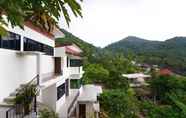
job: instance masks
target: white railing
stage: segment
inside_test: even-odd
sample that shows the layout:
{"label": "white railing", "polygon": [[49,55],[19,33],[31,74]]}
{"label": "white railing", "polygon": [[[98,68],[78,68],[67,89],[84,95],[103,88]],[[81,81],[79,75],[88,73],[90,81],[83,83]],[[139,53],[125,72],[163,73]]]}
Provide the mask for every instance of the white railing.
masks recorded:
{"label": "white railing", "polygon": [[82,67],[71,67],[69,68],[70,70],[70,74],[82,74],[83,72],[83,71]]}

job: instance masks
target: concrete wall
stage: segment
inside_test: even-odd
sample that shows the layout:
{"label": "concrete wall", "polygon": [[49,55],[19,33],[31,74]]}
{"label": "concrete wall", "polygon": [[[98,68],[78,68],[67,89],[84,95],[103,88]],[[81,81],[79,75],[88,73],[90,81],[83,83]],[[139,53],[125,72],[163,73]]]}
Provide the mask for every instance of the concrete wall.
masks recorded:
{"label": "concrete wall", "polygon": [[[20,84],[24,84],[28,82],[34,78],[37,74],[37,57],[33,55],[27,56],[29,55],[22,55],[16,54],[16,51],[4,49],[0,49],[0,90],[0,101],[1,101],[17,88],[18,88]],[[55,72],[54,71],[54,61],[53,57],[45,55],[42,55],[41,58],[41,72],[42,74]]]}
{"label": "concrete wall", "polygon": [[9,108],[4,107],[0,107],[0,118],[6,118],[6,112]]}
{"label": "concrete wall", "polygon": [[86,103],[86,118],[94,118],[95,114],[94,113],[93,103]]}
{"label": "concrete wall", "polygon": [[[16,51],[12,50],[4,49],[0,49],[0,102],[12,92],[14,92],[15,89],[19,87],[20,84],[24,84],[34,78],[37,74],[37,57],[33,55],[27,56],[29,55],[22,55],[16,54]],[[44,44],[54,47],[55,45],[55,41],[52,39],[26,26],[24,26],[24,30],[18,27],[15,27],[13,28],[9,25],[6,29],[11,32],[21,35],[21,39],[23,39],[23,37],[26,37]],[[41,64],[40,62],[41,69],[40,67],[41,74],[52,73],[54,72],[54,60],[52,56],[42,55],[40,59],[41,59]],[[22,47],[23,47],[23,42],[21,43]]]}
{"label": "concrete wall", "polygon": [[45,78],[50,77],[53,75],[54,75],[54,70],[55,66],[54,62],[55,64],[54,59],[54,57],[46,55],[41,55],[40,60],[41,64],[40,62],[40,66],[41,78]]}
{"label": "concrete wall", "polygon": [[55,105],[57,98],[57,93],[56,84],[52,85],[49,87],[43,90],[42,89],[42,94],[43,98],[42,96],[42,102],[46,105],[53,109],[54,110],[56,110],[56,103]]}
{"label": "concrete wall", "polygon": [[2,101],[4,97],[6,97],[18,87],[19,87],[19,85],[27,82],[33,78],[35,75],[36,77],[36,56],[21,56],[15,53],[17,52],[15,51],[4,49],[0,49],[0,86],[0,101]]}
{"label": "concrete wall", "polygon": [[54,53],[55,57],[64,57],[65,55],[65,48],[63,47],[59,47],[55,48],[55,49]]}

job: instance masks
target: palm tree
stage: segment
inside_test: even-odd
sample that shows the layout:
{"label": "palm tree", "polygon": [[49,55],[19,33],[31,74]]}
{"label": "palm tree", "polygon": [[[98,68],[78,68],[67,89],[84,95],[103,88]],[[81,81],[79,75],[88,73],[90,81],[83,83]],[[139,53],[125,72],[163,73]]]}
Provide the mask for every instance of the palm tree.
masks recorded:
{"label": "palm tree", "polygon": [[[69,25],[70,21],[71,21],[70,16],[67,9],[68,6],[76,17],[81,16],[82,18],[81,8],[80,4],[75,0],[1,0],[0,3],[0,35],[2,35],[5,29],[4,29],[3,25],[7,25],[10,21],[10,25],[11,23],[12,27],[17,26],[23,28],[24,21],[30,20],[31,21],[36,25],[49,32],[53,30],[54,26],[56,26],[62,13],[64,17],[67,24]],[[3,16],[3,14],[6,14],[8,21],[5,20]]]}

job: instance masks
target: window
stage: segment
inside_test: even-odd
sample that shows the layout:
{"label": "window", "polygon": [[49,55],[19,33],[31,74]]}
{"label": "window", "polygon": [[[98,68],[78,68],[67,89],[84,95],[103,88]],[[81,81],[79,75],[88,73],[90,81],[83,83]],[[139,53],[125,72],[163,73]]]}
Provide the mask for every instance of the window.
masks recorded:
{"label": "window", "polygon": [[82,60],[76,59],[70,59],[70,66],[73,67],[78,67],[82,66]]}
{"label": "window", "polygon": [[2,36],[4,37],[0,36],[0,48],[10,49],[15,50],[20,50],[20,45],[21,41],[20,43],[21,37],[21,36],[17,34],[10,32],[9,31],[7,36]]}
{"label": "window", "polygon": [[70,81],[70,85],[71,89],[79,89],[81,87],[81,83],[82,83],[81,79],[73,79],[71,80]]}
{"label": "window", "polygon": [[24,51],[37,51],[42,52],[48,55],[53,55],[54,53],[54,48],[50,46],[40,43],[31,39],[24,37]]}
{"label": "window", "polygon": [[58,87],[57,88],[57,100],[59,100],[65,93],[65,83],[63,84]]}
{"label": "window", "polygon": [[69,59],[68,55],[66,60],[67,64],[67,67],[69,67]]}

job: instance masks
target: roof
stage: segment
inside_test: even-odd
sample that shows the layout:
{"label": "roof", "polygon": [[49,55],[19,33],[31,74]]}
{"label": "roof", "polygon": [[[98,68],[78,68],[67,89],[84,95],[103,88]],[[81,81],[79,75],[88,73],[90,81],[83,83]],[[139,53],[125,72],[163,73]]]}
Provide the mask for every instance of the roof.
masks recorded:
{"label": "roof", "polygon": [[64,47],[65,48],[65,52],[68,54],[70,54],[78,56],[83,52],[77,45],[73,44],[63,44],[55,46],[58,47]]}
{"label": "roof", "polygon": [[59,29],[60,28],[55,27],[53,31],[54,32],[48,32],[42,29],[41,28],[34,25],[33,24],[31,21],[27,21],[23,24],[26,26],[37,32],[46,36],[52,39],[60,37],[64,37],[63,31],[62,33]]}
{"label": "roof", "polygon": [[146,75],[142,73],[136,73],[132,74],[123,74],[122,76],[130,79],[139,78],[147,78],[152,77],[150,75]]}
{"label": "roof", "polygon": [[102,89],[101,86],[91,85],[84,85],[83,87],[82,94],[79,96],[78,101],[81,102],[96,102],[97,100],[97,96],[98,96],[102,93]]}
{"label": "roof", "polygon": [[162,69],[160,69],[159,74],[162,75],[172,75],[174,73],[172,71],[166,68]]}

